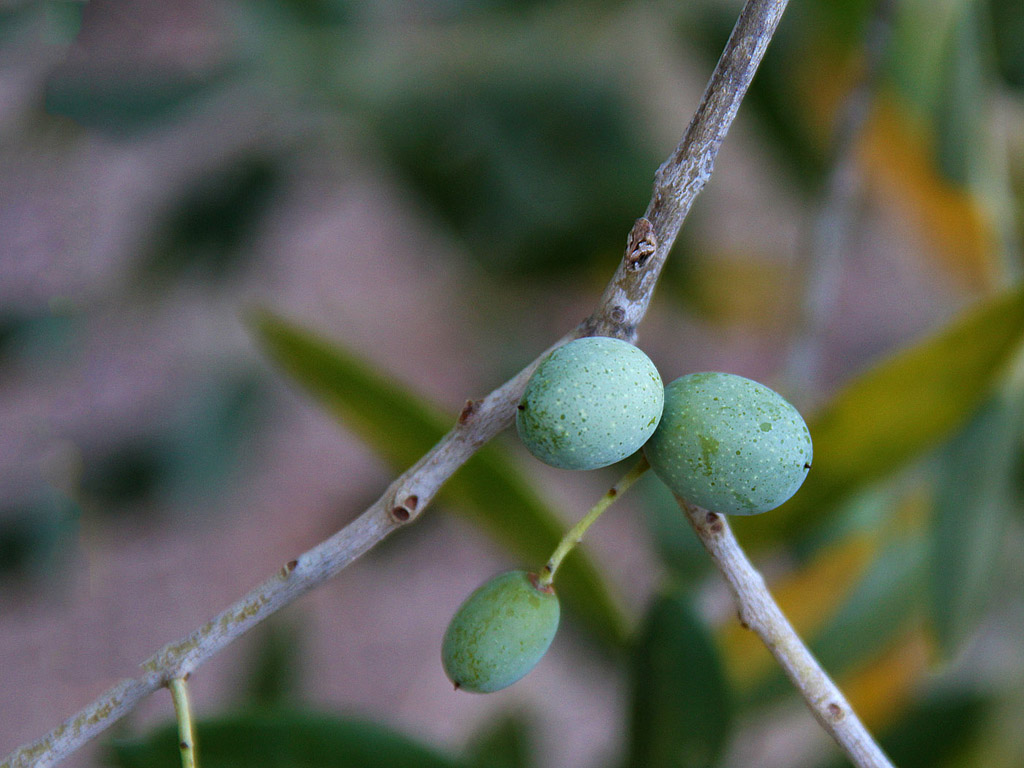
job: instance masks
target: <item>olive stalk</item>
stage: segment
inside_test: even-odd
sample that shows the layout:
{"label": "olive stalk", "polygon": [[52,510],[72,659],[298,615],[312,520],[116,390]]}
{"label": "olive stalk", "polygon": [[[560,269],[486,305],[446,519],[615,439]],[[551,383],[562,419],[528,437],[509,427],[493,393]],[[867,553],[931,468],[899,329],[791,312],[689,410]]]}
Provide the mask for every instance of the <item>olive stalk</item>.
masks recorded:
{"label": "olive stalk", "polygon": [[197,768],[195,737],[186,677],[173,678],[167,685],[171,693],[179,732],[179,748],[181,756],[182,768]]}
{"label": "olive stalk", "polygon": [[645,455],[641,454],[641,458],[617,483],[604,494],[601,498],[563,537],[543,569],[537,583],[541,588],[551,586],[558,568],[563,560],[580,542],[585,533],[613,502],[629,489],[650,467]]}

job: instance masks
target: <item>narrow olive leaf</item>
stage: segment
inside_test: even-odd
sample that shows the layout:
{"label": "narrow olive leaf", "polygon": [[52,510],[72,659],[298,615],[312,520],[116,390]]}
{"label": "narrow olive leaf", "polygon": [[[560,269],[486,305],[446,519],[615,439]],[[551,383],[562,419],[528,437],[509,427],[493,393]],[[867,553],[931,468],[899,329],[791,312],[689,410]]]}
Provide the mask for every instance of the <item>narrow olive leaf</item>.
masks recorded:
{"label": "narrow olive leaf", "polygon": [[472,738],[467,748],[467,757],[473,768],[531,768],[534,764],[530,730],[530,719],[522,713],[511,713],[489,722],[485,725],[484,729]]}
{"label": "narrow olive leaf", "polygon": [[949,444],[941,456],[931,527],[930,596],[930,615],[942,656],[951,658],[973,632],[990,603],[1001,560],[999,556],[1014,503],[1013,495],[1014,447],[1020,435],[1024,400],[1019,394],[1016,398],[1001,396],[991,399]]}
{"label": "narrow olive leaf", "polygon": [[634,650],[632,706],[628,753],[626,764],[628,768],[704,768],[717,764],[730,732],[733,712],[732,697],[721,660],[709,629],[696,613],[685,595],[677,593],[657,597],[647,614]]}
{"label": "narrow olive leaf", "polygon": [[[250,315],[250,325],[269,358],[398,471],[406,469],[437,443],[455,421],[339,346],[263,309]],[[440,498],[470,518],[531,567],[540,567],[556,547],[564,531],[560,522],[499,446],[493,444],[482,447],[445,485]],[[578,550],[567,559],[559,573],[559,594],[567,608],[584,620],[599,637],[615,645],[625,644],[625,622],[596,567]]]}
{"label": "narrow olive leaf", "polygon": [[637,484],[634,492],[639,497],[650,543],[675,582],[684,586],[693,585],[706,576],[713,566],[703,549],[702,545],[690,526],[685,524],[675,497],[665,484],[649,471]]}
{"label": "narrow olive leaf", "polygon": [[[200,765],[206,768],[463,768],[465,763],[377,724],[300,710],[272,709],[202,721],[196,726],[196,746]],[[180,764],[177,726],[172,724],[158,729],[138,739],[117,739],[109,746],[109,763],[120,768],[177,768]]]}
{"label": "narrow olive leaf", "polygon": [[814,464],[803,487],[788,503],[766,515],[734,521],[745,541],[757,545],[795,539],[797,533],[828,520],[837,503],[852,492],[903,467],[960,428],[986,398],[1024,336],[1024,286],[1013,291],[985,301],[934,336],[895,355],[848,384],[809,424],[814,444]]}

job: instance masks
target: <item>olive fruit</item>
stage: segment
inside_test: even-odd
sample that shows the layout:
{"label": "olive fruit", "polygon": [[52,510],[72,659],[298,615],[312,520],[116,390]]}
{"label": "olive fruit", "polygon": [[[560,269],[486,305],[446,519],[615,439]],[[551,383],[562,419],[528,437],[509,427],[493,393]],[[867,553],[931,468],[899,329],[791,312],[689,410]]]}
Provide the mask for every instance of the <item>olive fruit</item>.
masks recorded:
{"label": "olive fruit", "polygon": [[560,613],[559,601],[551,586],[538,586],[536,576],[523,571],[509,571],[494,577],[472,593],[456,612],[449,625],[442,644],[442,660],[446,674],[456,687],[472,692],[483,693],[496,691],[511,685],[529,672],[546,652],[554,637],[558,626]]}
{"label": "olive fruit", "polygon": [[698,506],[720,513],[746,515],[758,514],[775,508],[791,497],[803,483],[812,463],[812,444],[809,431],[799,412],[776,392],[757,382],[729,373],[707,372],[686,375],[666,386],[664,413],[658,429],[643,449],[656,475],[677,495]]}
{"label": "olive fruit", "polygon": [[555,350],[541,363],[528,382],[518,407],[516,423],[519,436],[533,455],[548,464],[565,469],[594,469],[615,463],[638,451],[655,430],[661,417],[664,398],[664,387],[658,371],[644,352],[625,341],[608,337],[588,337],[572,341]]}

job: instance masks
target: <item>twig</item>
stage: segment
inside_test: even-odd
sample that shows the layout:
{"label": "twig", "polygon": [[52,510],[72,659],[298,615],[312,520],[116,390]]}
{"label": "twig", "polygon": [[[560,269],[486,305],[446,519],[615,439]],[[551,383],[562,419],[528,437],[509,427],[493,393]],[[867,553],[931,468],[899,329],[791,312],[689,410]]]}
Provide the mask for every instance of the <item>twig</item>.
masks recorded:
{"label": "twig", "polygon": [[728,583],[736,604],[741,623],[756,633],[784,670],[821,726],[830,734],[857,768],[893,768],[891,763],[863,725],[841,692],[821,667],[790,624],[772,597],[762,577],[745,555],[724,516],[692,505],[677,496],[678,502],[699,538]]}
{"label": "twig", "polygon": [[[186,637],[165,646],[142,664],[143,676],[122,681],[42,738],[17,749],[0,764],[0,768],[40,768],[56,764],[133,709],[142,698],[191,671],[271,614],[330,578],[394,530],[417,519],[446,480],[484,444],[513,423],[516,406],[527,381],[547,350],[509,381],[479,401],[469,402],[453,428],[440,442],[388,487],[383,496],[345,528],[281,568],[275,575]],[[554,346],[580,336],[605,335],[635,341],[637,324],[644,318],[667,255],[693,202],[711,175],[715,158],[785,8],[787,0],[748,0],[707,86],[699,106],[677,148],[657,172],[651,202],[630,233],[625,254],[593,313]]]}
{"label": "twig", "polygon": [[180,677],[169,682],[168,687],[172,695],[175,712],[179,728],[179,749],[181,756],[182,768],[197,768],[196,751],[196,743],[186,677]]}

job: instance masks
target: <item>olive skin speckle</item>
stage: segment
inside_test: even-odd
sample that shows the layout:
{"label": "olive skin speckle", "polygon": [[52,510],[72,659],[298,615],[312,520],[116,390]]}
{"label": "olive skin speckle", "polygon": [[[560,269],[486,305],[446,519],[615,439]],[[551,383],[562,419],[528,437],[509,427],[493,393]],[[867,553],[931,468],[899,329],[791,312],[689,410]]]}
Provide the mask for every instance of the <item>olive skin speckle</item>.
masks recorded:
{"label": "olive skin speckle", "polygon": [[558,598],[550,587],[543,589],[536,586],[536,577],[524,571],[510,571],[494,577],[472,593],[456,612],[448,627],[442,645],[442,661],[447,676],[461,690],[478,693],[489,693],[507,687],[527,674],[543,656],[552,642],[559,624],[560,610]]}
{"label": "olive skin speckle", "polygon": [[548,464],[559,468],[582,470],[604,467],[626,458],[641,448],[655,430],[660,420],[664,401],[664,387],[658,371],[644,352],[625,341],[608,337],[588,337],[572,341],[557,349],[541,363],[527,384],[516,414],[516,425],[520,438],[534,456]]}
{"label": "olive skin speckle", "polygon": [[774,509],[790,498],[801,486],[812,463],[813,451],[809,430],[799,412],[776,392],[758,382],[728,373],[709,372],[691,374],[675,380],[666,387],[664,413],[658,428],[643,449],[654,472],[674,493],[703,508],[724,514],[755,515]]}

